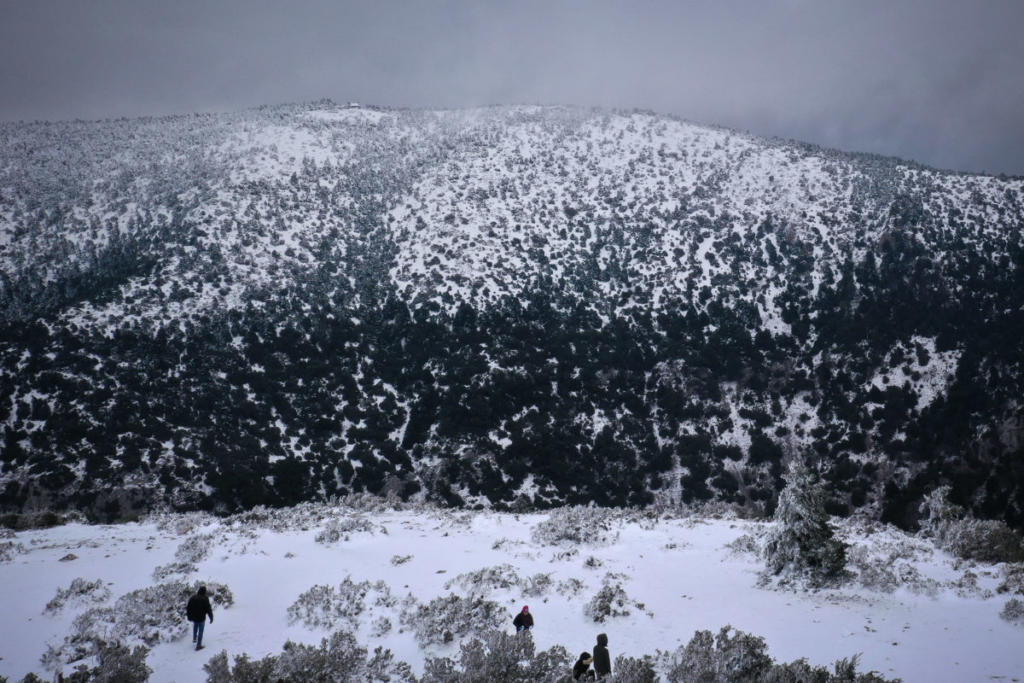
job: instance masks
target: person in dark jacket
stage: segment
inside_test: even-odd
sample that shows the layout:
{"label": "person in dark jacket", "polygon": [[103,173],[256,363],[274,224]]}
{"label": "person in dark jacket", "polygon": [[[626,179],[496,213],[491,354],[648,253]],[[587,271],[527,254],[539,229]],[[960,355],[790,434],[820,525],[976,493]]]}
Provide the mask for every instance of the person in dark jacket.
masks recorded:
{"label": "person in dark jacket", "polygon": [[530,614],[528,606],[524,606],[519,614],[514,618],[513,623],[516,628],[517,632],[519,632],[532,629],[534,625],[532,614]]}
{"label": "person in dark jacket", "polygon": [[186,611],[187,618],[193,625],[193,641],[196,645],[195,650],[199,650],[203,649],[202,641],[206,617],[209,616],[210,623],[212,624],[214,619],[211,604],[205,586],[198,587],[197,593],[190,598],[187,604]]}
{"label": "person in dark jacket", "polygon": [[597,644],[593,651],[593,665],[598,679],[611,674],[611,667],[610,656],[607,648],[608,638],[606,634],[602,633],[597,636]]}
{"label": "person in dark jacket", "polygon": [[590,666],[594,659],[589,652],[583,651],[573,668],[573,680],[594,680],[595,676],[594,672],[590,670]]}

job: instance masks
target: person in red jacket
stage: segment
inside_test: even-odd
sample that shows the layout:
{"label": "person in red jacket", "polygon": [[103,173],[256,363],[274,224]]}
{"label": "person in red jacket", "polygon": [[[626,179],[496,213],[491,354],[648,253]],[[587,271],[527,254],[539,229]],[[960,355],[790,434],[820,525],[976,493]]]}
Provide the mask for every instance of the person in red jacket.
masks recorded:
{"label": "person in red jacket", "polygon": [[196,594],[191,597],[188,602],[186,608],[186,615],[188,620],[192,622],[193,626],[193,641],[196,645],[195,650],[199,650],[203,649],[202,640],[206,617],[209,616],[210,623],[213,623],[213,614],[212,609],[205,586],[200,586]]}
{"label": "person in red jacket", "polygon": [[534,624],[533,618],[529,611],[529,606],[524,606],[519,614],[514,618],[513,623],[516,628],[517,632],[533,629]]}

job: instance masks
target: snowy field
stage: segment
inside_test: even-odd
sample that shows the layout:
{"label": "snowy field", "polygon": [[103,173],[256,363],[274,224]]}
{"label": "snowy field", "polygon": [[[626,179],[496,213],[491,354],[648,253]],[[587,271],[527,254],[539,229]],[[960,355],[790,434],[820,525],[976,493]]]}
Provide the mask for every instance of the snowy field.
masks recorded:
{"label": "snowy field", "polygon": [[[315,644],[336,629],[352,630],[362,647],[384,646],[421,675],[425,657],[458,656],[458,640],[425,644],[416,627],[430,601],[453,594],[497,603],[497,627],[511,632],[513,616],[527,603],[534,615],[537,650],[562,644],[572,656],[593,647],[597,633],[608,633],[611,656],[672,653],[701,629],[716,632],[725,625],[765,638],[771,656],[782,663],[803,657],[820,666],[861,652],[859,669],[909,681],[1024,681],[1024,628],[999,618],[1022,568],[960,562],[923,540],[871,523],[841,522],[837,533],[851,545],[847,588],[812,591],[758,587],[762,562],[755,551],[771,523],[633,512],[567,510],[533,514],[406,509],[305,506],[286,511],[256,511],[225,519],[196,514],[156,516],[138,523],[103,526],[77,524],[8,534],[0,540],[0,604],[4,605],[4,635],[0,642],[0,674],[16,681],[32,670],[47,679],[74,670],[71,636],[77,616],[93,609],[92,627],[134,645],[149,640],[152,681],[206,681],[203,664],[220,651],[257,657],[279,653],[286,640]],[[230,607],[214,604],[215,622],[206,626],[205,651],[194,652],[183,616],[141,625],[137,615],[158,611],[141,594],[117,602],[132,591],[175,581],[226,586],[234,600]],[[614,613],[597,624],[593,599],[605,585],[618,601],[609,606]],[[299,598],[319,584],[319,601]],[[79,590],[61,596],[80,577]]]}

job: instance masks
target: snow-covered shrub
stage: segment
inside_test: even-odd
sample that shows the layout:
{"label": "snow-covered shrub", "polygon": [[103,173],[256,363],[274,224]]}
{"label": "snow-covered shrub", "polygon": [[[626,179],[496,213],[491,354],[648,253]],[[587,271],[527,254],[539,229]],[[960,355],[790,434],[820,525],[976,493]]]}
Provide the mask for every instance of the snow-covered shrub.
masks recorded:
{"label": "snow-covered shrub", "polygon": [[763,683],[795,683],[799,682],[832,683],[898,683],[899,679],[890,682],[874,672],[859,674],[855,671],[859,661],[859,654],[851,657],[838,660],[834,663],[832,671],[820,666],[813,666],[804,658],[787,663],[775,663],[762,679]]}
{"label": "snow-covered shrub", "polygon": [[141,645],[131,648],[118,642],[100,645],[97,654],[97,666],[91,668],[83,664],[78,666],[74,672],[64,679],[68,683],[145,683],[154,671],[145,663],[150,649]]}
{"label": "snow-covered shrub", "polygon": [[58,589],[55,597],[48,602],[44,609],[44,613],[56,613],[61,611],[69,604],[98,603],[107,601],[111,596],[111,592],[102,580],[89,581],[80,577],[74,579],[67,589]]}
{"label": "snow-covered shrub", "polygon": [[577,596],[586,589],[586,584],[580,580],[575,578],[571,578],[559,582],[556,589],[558,593],[563,596],[572,598]]}
{"label": "snow-covered shrub", "polygon": [[[96,655],[104,644],[116,642],[140,642],[149,646],[178,639],[186,634],[185,606],[189,598],[195,593],[196,585],[180,582],[170,582],[133,591],[120,597],[112,607],[93,607],[76,616],[69,633],[59,646],[49,645],[43,657],[44,665],[51,669]],[[224,584],[210,582],[205,584],[212,604],[216,607],[230,607],[233,603],[233,594]]]}
{"label": "snow-covered shrub", "polygon": [[958,580],[948,583],[954,589],[958,596],[966,598],[975,597],[979,597],[985,599],[992,597],[993,593],[989,590],[981,587],[978,582],[978,575],[972,571],[965,571]]}
{"label": "snow-covered shrub", "polygon": [[85,520],[81,513],[73,512],[61,515],[53,511],[41,511],[39,512],[9,513],[0,516],[0,527],[13,530],[43,529],[74,522],[81,522]]}
{"label": "snow-covered shrub", "polygon": [[425,605],[416,602],[406,605],[401,614],[402,625],[413,630],[418,643],[423,646],[447,643],[465,636],[497,628],[505,622],[507,616],[503,607],[497,603],[477,596],[463,597],[453,594],[435,598]]}
{"label": "snow-covered shrub", "polygon": [[724,626],[715,637],[710,631],[697,631],[687,645],[677,650],[666,678],[673,683],[688,683],[692,681],[716,682],[721,681],[759,681],[771,667],[772,659],[767,653],[767,646],[763,638]]}
{"label": "snow-covered shrub", "polygon": [[175,553],[175,557],[178,563],[189,564],[193,565],[202,561],[208,557],[214,545],[215,537],[213,534],[198,534],[189,537],[180,544]]}
{"label": "snow-covered shrub", "polygon": [[458,663],[448,658],[427,658],[421,683],[458,683],[474,681],[500,681],[504,683],[551,683],[563,681],[571,666],[571,661],[565,648],[558,646],[537,653],[532,636],[528,631],[512,634],[500,631],[490,631],[461,645]]}
{"label": "snow-covered shrub", "polygon": [[743,534],[732,541],[726,544],[726,548],[730,550],[733,554],[740,555],[746,554],[759,555],[761,551],[757,538],[751,534]]}
{"label": "snow-covered shrub", "polygon": [[329,545],[347,539],[350,534],[364,532],[373,534],[376,530],[374,524],[363,515],[358,514],[344,517],[336,517],[329,519],[322,529],[314,538],[317,543]]}
{"label": "snow-covered shrub", "polygon": [[379,617],[372,622],[370,632],[371,636],[378,638],[390,633],[392,629],[392,623],[390,619],[386,617]]}
{"label": "snow-covered shrub", "polygon": [[963,559],[989,563],[1010,562],[1018,562],[1024,559],[1024,547],[1022,547],[1020,535],[1001,520],[981,520],[969,518],[951,523],[942,539],[943,547],[956,556]]}
{"label": "snow-covered shrub", "polygon": [[687,645],[681,647],[671,654],[662,657],[662,668],[666,670],[669,683],[794,683],[798,682],[819,683],[898,683],[898,679],[889,681],[874,673],[856,674],[858,656],[835,661],[832,673],[823,667],[810,666],[804,658],[785,664],[775,663],[767,652],[767,646],[763,638],[732,629],[728,624],[714,637],[710,631],[697,631]]}
{"label": "snow-covered shrub", "polygon": [[196,529],[212,523],[215,519],[210,513],[194,511],[181,513],[171,512],[155,512],[148,515],[146,521],[154,523],[159,531],[170,532],[180,536],[186,535]]}
{"label": "snow-covered shrub", "polygon": [[562,507],[552,511],[547,519],[537,524],[532,531],[532,538],[535,543],[545,545],[553,545],[563,542],[582,544],[601,545],[612,543],[619,537],[613,530],[613,512],[607,508],[585,507]]}
{"label": "snow-covered shrub", "polygon": [[613,675],[611,680],[615,683],[655,683],[658,679],[650,657],[646,656],[638,658],[621,655],[615,658],[612,668]]}
{"label": "snow-covered shrub", "polygon": [[1024,595],[1024,563],[1018,563],[1005,565],[1002,570],[1002,580],[996,590],[999,594],[1008,593],[1019,595]]}
{"label": "snow-covered shrub", "polygon": [[153,581],[163,581],[172,576],[183,576],[197,572],[198,570],[197,566],[189,562],[181,562],[179,561],[156,567],[152,574]]}
{"label": "snow-covered shrub", "polygon": [[[336,619],[341,617],[335,614],[336,597],[337,591],[333,586],[318,583],[298,596],[295,602],[287,608],[287,612],[289,623],[301,622],[309,628],[331,627]],[[356,614],[362,611],[362,604],[345,606],[346,608],[354,610]]]}
{"label": "snow-covered shrub", "polygon": [[575,548],[569,548],[571,549],[557,551],[552,555],[551,562],[565,561],[573,559],[579,555],[579,550]]}
{"label": "snow-covered shrub", "polygon": [[817,586],[843,579],[846,562],[846,544],[835,537],[826,512],[824,493],[815,474],[799,460],[793,460],[785,477],[786,485],[780,495],[775,514],[775,526],[769,534],[765,546],[767,580],[774,576],[801,581]]}
{"label": "snow-covered shrub", "polygon": [[360,646],[353,635],[347,632],[335,632],[328,638],[323,639],[319,647],[302,644],[286,643],[277,661],[276,672],[278,679],[300,683],[311,681],[353,682],[376,681],[415,681],[411,668],[405,662],[396,662],[391,651],[379,647],[369,656],[366,649]]}
{"label": "snow-covered shrub", "polygon": [[942,536],[951,523],[961,520],[966,514],[966,510],[960,506],[954,504],[947,499],[951,488],[946,484],[935,489],[924,497],[918,509],[921,514],[920,525],[920,533],[925,536],[937,538]]}
{"label": "snow-covered shrub", "polygon": [[923,576],[917,568],[908,562],[896,559],[891,555],[872,555],[866,546],[857,546],[848,553],[849,566],[856,575],[858,583],[865,588],[876,591],[890,593],[900,588],[905,588],[916,593],[932,596],[937,595],[940,587],[939,582]]}
{"label": "snow-covered shrub", "polygon": [[495,590],[505,590],[518,587],[521,581],[520,577],[513,566],[509,564],[502,564],[461,574],[445,583],[445,589],[451,590],[453,586],[457,586],[470,595],[486,595]]}
{"label": "snow-covered shrub", "polygon": [[523,595],[531,597],[540,597],[546,595],[552,589],[553,581],[550,574],[543,573],[539,573],[532,576],[522,579],[520,583],[520,589]]}
{"label": "snow-covered shrub", "polygon": [[920,534],[935,539],[936,544],[961,559],[991,563],[1024,561],[1024,548],[1020,534],[1000,520],[980,520],[969,516],[966,510],[948,500],[950,486],[941,486],[926,496],[919,507],[922,517]]}
{"label": "snow-covered shrub", "polygon": [[413,555],[406,555],[402,556],[398,555],[393,555],[390,562],[394,566],[398,566],[402,564],[406,563],[412,559]]}
{"label": "snow-covered shrub", "polygon": [[1016,598],[1010,598],[1000,613],[1001,618],[1011,623],[1024,626],[1024,602]]}
{"label": "snow-covered shrub", "polygon": [[629,616],[633,608],[644,612],[644,605],[630,600],[621,584],[607,582],[598,592],[584,607],[584,615],[596,623],[604,623],[608,618]]}
{"label": "snow-covered shrub", "polygon": [[369,581],[355,582],[348,575],[336,588],[326,585],[316,585],[303,593],[299,597],[287,610],[289,623],[299,622],[312,629],[321,628],[334,628],[339,620],[344,620],[351,629],[358,628],[360,615],[365,611],[367,594],[372,590],[379,592],[378,602],[391,600],[390,588],[382,580],[373,585]]}
{"label": "snow-covered shrub", "polygon": [[[34,673],[30,672],[21,679],[19,683],[48,683],[48,682]],[[0,683],[8,683],[7,677],[0,676]]]}
{"label": "snow-covered shrub", "polygon": [[255,661],[251,660],[247,654],[236,655],[233,668],[230,662],[226,651],[222,651],[210,658],[203,668],[207,675],[207,683],[277,683],[278,679],[274,674],[276,662],[276,657],[272,655]]}
{"label": "snow-covered shrub", "polygon": [[253,661],[244,655],[236,656],[232,668],[225,650],[214,656],[204,666],[208,683],[306,683],[313,681],[336,683],[362,683],[366,681],[415,681],[411,667],[403,662],[396,662],[391,651],[379,647],[369,656],[367,649],[360,646],[355,637],[350,632],[338,631],[322,640],[319,646],[307,645],[290,641],[286,642],[281,653]]}
{"label": "snow-covered shrub", "polygon": [[[198,584],[179,582],[169,582],[133,591],[119,598],[113,608],[116,615],[116,626],[114,632],[117,640],[137,638],[151,647],[160,642],[169,642],[182,636],[186,621],[185,606],[188,600],[195,592]],[[222,584],[210,582],[205,584],[211,604],[216,607],[228,607],[234,603],[232,592]]]}
{"label": "snow-covered shrub", "polygon": [[588,556],[586,560],[584,561],[583,566],[589,569],[597,569],[603,566],[603,562],[599,559],[593,556]]}
{"label": "snow-covered shrub", "polygon": [[20,543],[8,542],[0,543],[0,562],[7,562],[12,561],[17,554],[24,552],[24,545]]}

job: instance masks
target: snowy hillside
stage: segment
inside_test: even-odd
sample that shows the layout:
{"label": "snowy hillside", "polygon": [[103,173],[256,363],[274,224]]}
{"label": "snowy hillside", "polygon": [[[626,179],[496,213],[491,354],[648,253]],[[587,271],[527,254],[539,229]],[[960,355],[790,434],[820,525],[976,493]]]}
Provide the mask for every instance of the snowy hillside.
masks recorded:
{"label": "snowy hillside", "polygon": [[110,520],[160,506],[227,511],[370,491],[458,505],[524,510],[566,504],[632,505],[725,502],[762,515],[772,511],[786,457],[813,459],[829,479],[832,513],[859,510],[911,528],[921,496],[943,483],[974,512],[1024,527],[1024,474],[1021,469],[1024,312],[1024,181],[935,171],[892,159],[851,155],[694,124],[650,113],[547,107],[498,107],[459,111],[359,109],[321,102],[226,114],[93,122],[0,124],[0,500],[7,510],[73,507]]}
{"label": "snowy hillside", "polygon": [[[1022,566],[956,560],[925,540],[876,523],[848,520],[840,525],[839,536],[851,544],[848,586],[814,591],[758,588],[758,575],[764,565],[755,552],[772,524],[725,517],[704,518],[667,513],[576,508],[526,514],[459,511],[407,506],[391,507],[367,499],[353,506],[310,506],[274,511],[260,509],[221,519],[202,514],[159,515],[140,522],[105,526],[70,525],[13,533],[4,540],[0,587],[8,628],[0,654],[0,673],[18,681],[27,671],[71,673],[95,638],[116,638],[131,648],[146,644],[153,682],[208,680],[202,666],[223,650],[232,664],[245,652],[253,659],[280,653],[286,640],[315,645],[335,631],[347,631],[370,655],[381,645],[420,678],[427,658],[459,658],[459,644],[495,631],[512,633],[511,618],[526,603],[535,617],[535,650],[564,646],[562,672],[604,632],[613,658],[648,656],[664,681],[697,630],[717,634],[724,625],[765,639],[768,655],[781,663],[805,657],[817,667],[860,653],[859,670],[912,682],[1019,680],[1024,674],[1019,645],[1023,626],[999,617],[1008,599],[1023,592]],[[178,593],[188,596],[198,581],[212,588],[215,620],[206,626],[204,652],[193,652]]]}

